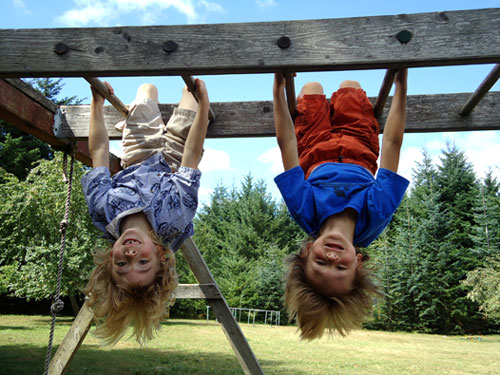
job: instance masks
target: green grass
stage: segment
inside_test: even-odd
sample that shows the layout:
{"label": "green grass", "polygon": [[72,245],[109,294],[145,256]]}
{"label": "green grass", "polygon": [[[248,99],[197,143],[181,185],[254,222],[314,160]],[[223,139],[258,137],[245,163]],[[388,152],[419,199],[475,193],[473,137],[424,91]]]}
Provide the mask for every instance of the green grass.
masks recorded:
{"label": "green grass", "polygon": [[[382,374],[386,375],[417,374],[452,374],[498,374],[500,363],[500,336],[485,336],[478,340],[469,340],[464,337],[372,331],[356,331],[346,338],[333,337],[309,342],[300,342],[294,327],[274,327],[241,323],[242,328],[265,373],[270,374],[309,374]],[[220,326],[215,321],[171,320],[163,325],[160,335],[146,347],[141,347],[132,340],[123,340],[114,347],[102,347],[91,331],[74,357],[66,373],[70,375],[106,374],[147,375],[159,374],[213,374],[222,375],[243,373]],[[0,315],[0,375],[42,374],[50,324],[49,317]],[[56,346],[61,341],[72,323],[70,318],[59,318],[54,339]]]}

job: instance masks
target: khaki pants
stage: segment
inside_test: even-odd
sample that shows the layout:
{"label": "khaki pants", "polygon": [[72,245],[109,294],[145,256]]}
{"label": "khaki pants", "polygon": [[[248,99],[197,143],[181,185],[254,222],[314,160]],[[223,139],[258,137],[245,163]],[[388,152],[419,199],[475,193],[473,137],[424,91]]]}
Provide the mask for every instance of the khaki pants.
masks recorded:
{"label": "khaki pants", "polygon": [[158,105],[154,100],[148,98],[134,101],[130,106],[129,113],[126,119],[116,124],[115,128],[122,133],[122,140],[123,154],[121,164],[123,168],[139,163],[157,153],[162,152],[165,159],[172,169],[176,170],[180,167],[185,143],[190,127],[194,120],[196,113],[190,110],[175,108],[173,113],[166,126],[163,121]]}

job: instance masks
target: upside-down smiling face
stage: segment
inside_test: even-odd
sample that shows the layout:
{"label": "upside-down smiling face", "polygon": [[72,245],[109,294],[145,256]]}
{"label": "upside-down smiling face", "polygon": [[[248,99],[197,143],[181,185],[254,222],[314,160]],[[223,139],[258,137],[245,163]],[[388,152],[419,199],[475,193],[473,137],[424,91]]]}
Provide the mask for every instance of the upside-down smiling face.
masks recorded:
{"label": "upside-down smiling face", "polygon": [[111,250],[110,255],[112,259],[112,272],[114,281],[118,283],[124,283],[130,286],[143,286],[150,285],[153,281],[160,267],[160,263],[165,260],[165,256],[161,254],[161,246],[155,244],[148,234],[142,230],[135,228],[131,228],[124,231],[116,241]]}
{"label": "upside-down smiling face", "polygon": [[340,232],[330,232],[322,233],[303,254],[306,258],[305,274],[310,285],[320,293],[329,297],[347,294],[351,290],[357,268],[361,266],[362,258],[362,254],[356,254],[356,250],[352,243]]}

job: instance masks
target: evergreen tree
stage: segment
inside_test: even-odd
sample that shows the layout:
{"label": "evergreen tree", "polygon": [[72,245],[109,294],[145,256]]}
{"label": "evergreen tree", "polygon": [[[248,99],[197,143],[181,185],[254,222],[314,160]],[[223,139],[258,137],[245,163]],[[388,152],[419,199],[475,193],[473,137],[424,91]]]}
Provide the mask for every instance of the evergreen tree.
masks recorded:
{"label": "evergreen tree", "polygon": [[[423,159],[414,171],[414,184],[408,196],[397,211],[385,237],[381,237],[376,243],[376,261],[383,266],[379,272],[385,288],[386,298],[376,308],[376,320],[371,326],[389,329],[417,330],[422,332],[445,333],[475,332],[487,326],[478,313],[478,306],[466,298],[467,290],[462,281],[467,273],[485,262],[485,257],[493,250],[485,248],[485,233],[489,233],[489,237],[497,237],[484,229],[492,226],[499,212],[492,200],[481,200],[479,185],[471,165],[466,159],[464,153],[452,145],[448,145],[441,158],[441,165],[437,167],[433,165],[427,152],[423,150]],[[484,191],[495,191],[496,182],[490,178]],[[486,210],[491,213],[485,217],[480,214]],[[477,221],[482,223],[478,230]]]}
{"label": "evergreen tree", "polygon": [[[195,240],[230,306],[237,307],[283,310],[282,299],[283,294],[284,262],[285,255],[298,249],[298,243],[303,236],[302,232],[289,215],[285,205],[276,203],[267,192],[266,185],[261,181],[256,183],[249,174],[243,180],[239,189],[234,187],[228,188],[219,185],[212,194],[210,204],[199,209],[195,221]],[[189,272],[182,259],[178,256],[178,271],[182,282],[191,282],[195,280],[188,276]],[[173,309],[187,308],[183,303]]]}

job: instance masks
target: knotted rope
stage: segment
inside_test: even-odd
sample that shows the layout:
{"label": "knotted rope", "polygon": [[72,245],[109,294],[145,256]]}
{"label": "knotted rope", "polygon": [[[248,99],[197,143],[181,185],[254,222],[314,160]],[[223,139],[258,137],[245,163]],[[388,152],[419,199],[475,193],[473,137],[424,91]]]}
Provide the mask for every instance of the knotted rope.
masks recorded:
{"label": "knotted rope", "polygon": [[64,304],[60,297],[62,279],[63,265],[66,241],[66,231],[68,224],[68,219],[70,211],[70,204],[72,185],[73,168],[74,166],[75,146],[74,143],[71,147],[71,158],[69,178],[67,176],[67,158],[68,154],[64,152],[63,163],[63,179],[65,184],[67,184],[67,188],[64,217],[60,224],[61,241],[59,255],[58,269],[56,289],[50,309],[50,311],[52,318],[45,363],[44,375],[48,374],[49,367],[52,355],[52,347],[55,325],[57,314],[63,310]]}

